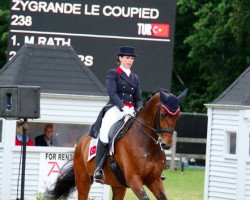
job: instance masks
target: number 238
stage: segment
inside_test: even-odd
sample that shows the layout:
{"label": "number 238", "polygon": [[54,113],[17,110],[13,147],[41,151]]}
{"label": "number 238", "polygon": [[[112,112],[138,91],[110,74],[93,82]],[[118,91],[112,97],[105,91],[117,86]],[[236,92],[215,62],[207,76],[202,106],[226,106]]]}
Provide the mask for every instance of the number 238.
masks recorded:
{"label": "number 238", "polygon": [[32,24],[32,17],[30,16],[18,15],[14,15],[10,18],[12,19],[11,25],[16,26],[31,26]]}

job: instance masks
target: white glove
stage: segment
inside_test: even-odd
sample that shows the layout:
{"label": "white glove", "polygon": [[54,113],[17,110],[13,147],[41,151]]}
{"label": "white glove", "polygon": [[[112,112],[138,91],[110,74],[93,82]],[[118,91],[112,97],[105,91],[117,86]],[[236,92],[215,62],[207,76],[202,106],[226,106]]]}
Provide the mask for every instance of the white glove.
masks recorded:
{"label": "white glove", "polygon": [[130,107],[130,109],[128,106],[124,106],[122,110],[123,110],[123,113],[124,111],[126,115],[130,115],[134,116],[135,110],[134,112],[134,107]]}

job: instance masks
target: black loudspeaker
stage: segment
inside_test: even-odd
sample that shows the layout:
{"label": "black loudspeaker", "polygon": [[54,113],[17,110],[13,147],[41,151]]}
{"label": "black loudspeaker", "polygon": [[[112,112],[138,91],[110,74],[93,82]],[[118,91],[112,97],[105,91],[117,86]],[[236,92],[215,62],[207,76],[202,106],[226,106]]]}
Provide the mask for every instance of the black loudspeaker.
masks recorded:
{"label": "black loudspeaker", "polygon": [[8,118],[15,119],[22,119],[20,118],[33,119],[40,118],[40,87],[36,86],[31,86],[16,85],[12,86],[0,86],[0,117],[2,117],[8,119]]}

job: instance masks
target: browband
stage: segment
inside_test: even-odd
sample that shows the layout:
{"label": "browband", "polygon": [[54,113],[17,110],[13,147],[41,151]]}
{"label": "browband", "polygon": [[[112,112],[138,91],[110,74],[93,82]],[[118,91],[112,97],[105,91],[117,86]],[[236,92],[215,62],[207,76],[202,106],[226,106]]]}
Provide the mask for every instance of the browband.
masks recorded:
{"label": "browband", "polygon": [[174,116],[176,117],[180,115],[180,108],[178,108],[175,112],[171,112],[166,106],[162,104],[161,106],[163,107],[163,108],[169,115]]}

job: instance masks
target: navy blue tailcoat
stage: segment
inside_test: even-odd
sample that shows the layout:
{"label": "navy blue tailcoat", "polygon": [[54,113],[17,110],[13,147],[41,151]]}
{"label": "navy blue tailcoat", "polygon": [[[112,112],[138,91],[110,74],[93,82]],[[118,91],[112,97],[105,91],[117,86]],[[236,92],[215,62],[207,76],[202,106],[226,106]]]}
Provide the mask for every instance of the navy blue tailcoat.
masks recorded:
{"label": "navy blue tailcoat", "polygon": [[95,138],[98,136],[101,125],[102,119],[106,111],[110,108],[114,106],[115,106],[119,107],[117,108],[122,111],[122,108],[126,105],[133,105],[136,111],[140,109],[143,105],[142,99],[141,97],[140,84],[139,79],[137,75],[131,72],[130,76],[128,77],[125,72],[123,72],[121,68],[117,67],[119,68],[113,69],[111,69],[107,71],[106,80],[106,87],[108,94],[110,98],[108,103],[100,112],[96,121],[91,127],[90,132],[90,136],[95,137]]}

